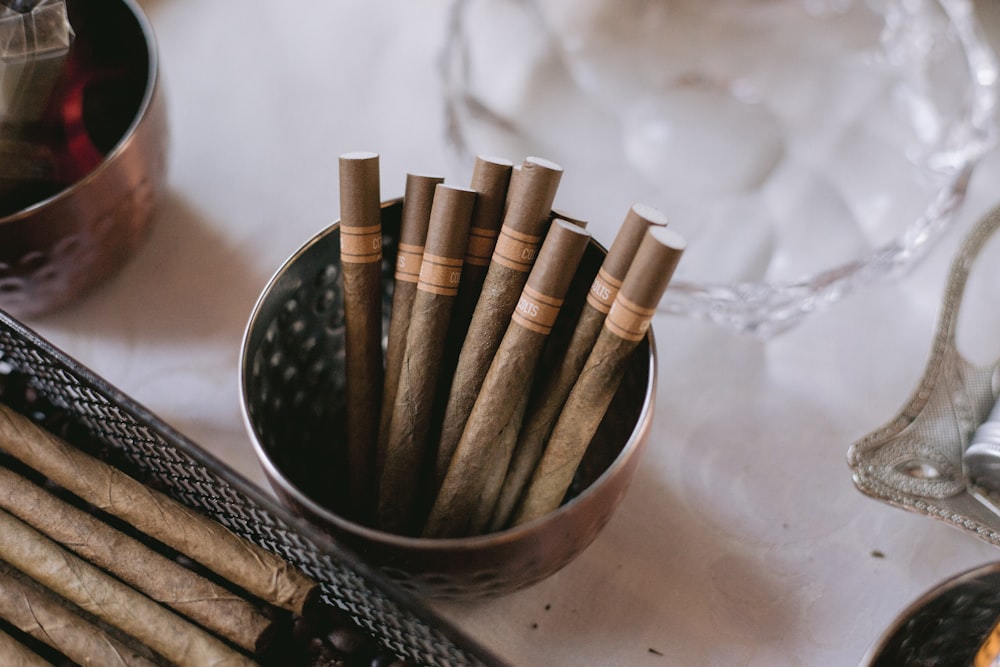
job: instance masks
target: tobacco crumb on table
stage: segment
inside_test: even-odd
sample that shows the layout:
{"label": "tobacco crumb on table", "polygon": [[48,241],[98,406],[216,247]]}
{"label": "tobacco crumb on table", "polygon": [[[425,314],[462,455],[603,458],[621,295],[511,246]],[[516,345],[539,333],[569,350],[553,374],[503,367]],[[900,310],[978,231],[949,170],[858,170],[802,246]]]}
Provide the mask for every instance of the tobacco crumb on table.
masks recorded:
{"label": "tobacco crumb on table", "polygon": [[872,550],[870,555],[874,558],[882,559],[886,557],[884,553],[879,550]]}
{"label": "tobacco crumb on table", "polygon": [[650,654],[651,654],[659,656],[663,656],[664,654],[656,649],[651,647],[647,649]]}

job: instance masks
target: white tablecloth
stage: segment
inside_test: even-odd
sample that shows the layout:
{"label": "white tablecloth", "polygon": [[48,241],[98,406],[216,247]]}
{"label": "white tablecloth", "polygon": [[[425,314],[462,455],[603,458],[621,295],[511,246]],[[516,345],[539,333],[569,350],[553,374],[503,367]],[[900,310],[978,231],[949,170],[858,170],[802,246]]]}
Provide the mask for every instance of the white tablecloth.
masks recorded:
{"label": "white tablecloth", "polygon": [[[854,489],[844,455],[852,442],[887,421],[909,399],[927,361],[945,275],[962,233],[1000,199],[1000,152],[982,163],[954,229],[917,269],[896,284],[875,286],[807,319],[803,325],[766,343],[697,321],[659,315],[654,322],[660,357],[660,388],[655,422],[645,460],[623,504],[593,545],[563,571],[528,590],[485,603],[435,605],[461,628],[518,665],[853,665],[906,604],[946,577],[1000,556],[995,548],[949,527],[869,499]],[[399,196],[406,171],[437,171],[464,182],[444,150],[438,56],[445,28],[446,2],[311,0],[290,4],[218,0],[145,0],[144,5],[157,31],[172,132],[169,193],[148,242],[120,274],[74,307],[26,323],[252,480],[265,485],[240,419],[237,375],[239,342],[253,303],[269,276],[298,246],[338,216],[337,155],[353,149],[380,152],[383,196]],[[560,193],[556,205],[571,205],[572,192]]]}

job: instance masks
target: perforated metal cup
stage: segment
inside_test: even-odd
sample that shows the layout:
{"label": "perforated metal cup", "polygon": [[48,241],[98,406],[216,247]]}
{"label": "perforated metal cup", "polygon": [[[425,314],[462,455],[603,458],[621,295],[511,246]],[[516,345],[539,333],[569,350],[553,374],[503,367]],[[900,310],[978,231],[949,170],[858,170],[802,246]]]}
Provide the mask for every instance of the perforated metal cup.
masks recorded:
{"label": "perforated metal cup", "polygon": [[[627,374],[562,506],[545,517],[510,529],[477,537],[438,539],[407,537],[382,532],[347,519],[337,512],[348,484],[338,454],[344,446],[344,334],[339,222],[335,223],[310,240],[281,267],[266,286],[251,315],[242,344],[240,377],[242,405],[246,426],[268,481],[284,503],[377,567],[404,587],[435,598],[478,598],[510,592],[544,579],[566,565],[590,544],[618,506],[634,474],[652,422],[656,380],[656,348],[651,331],[633,355]],[[391,304],[391,289],[402,203],[398,199],[383,204],[383,312],[386,331]],[[581,276],[595,275],[606,251],[593,241],[586,251],[580,270]],[[578,280],[569,299],[583,300],[590,281]]]}

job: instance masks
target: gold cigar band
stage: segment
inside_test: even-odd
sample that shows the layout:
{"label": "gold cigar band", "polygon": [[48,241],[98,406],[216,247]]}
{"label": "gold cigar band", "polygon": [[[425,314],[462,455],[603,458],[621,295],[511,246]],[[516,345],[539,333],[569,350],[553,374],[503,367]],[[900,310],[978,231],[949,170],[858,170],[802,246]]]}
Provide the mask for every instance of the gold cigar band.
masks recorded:
{"label": "gold cigar band", "polygon": [[614,278],[602,266],[588,291],[587,302],[593,307],[604,314],[608,313],[617,295],[622,281]]}
{"label": "gold cigar band", "polygon": [[375,225],[360,227],[345,226],[341,224],[341,258],[343,262],[364,263],[380,262],[382,257],[382,246],[381,225]]}
{"label": "gold cigar band", "polygon": [[445,296],[456,296],[462,272],[462,260],[424,253],[419,276],[418,289],[423,291]]}
{"label": "gold cigar band", "polygon": [[605,327],[622,339],[635,342],[641,340],[648,330],[655,308],[646,308],[642,307],[619,294],[613,304],[605,321]]}
{"label": "gold cigar band", "polygon": [[494,252],[492,256],[492,260],[508,268],[519,271],[526,272],[530,270],[538,253],[538,247],[542,240],[540,236],[526,234],[504,226],[500,231]]}
{"label": "gold cigar band", "polygon": [[399,242],[396,262],[395,279],[399,281],[414,283],[418,282],[424,250],[424,246],[400,243]]}
{"label": "gold cigar band", "polygon": [[541,293],[529,286],[525,286],[512,316],[512,321],[530,330],[543,334],[548,335],[551,331],[563,302],[563,299],[557,299]]}
{"label": "gold cigar band", "polygon": [[484,228],[472,227],[470,229],[465,259],[465,263],[478,266],[488,266],[491,259],[498,235],[498,231]]}

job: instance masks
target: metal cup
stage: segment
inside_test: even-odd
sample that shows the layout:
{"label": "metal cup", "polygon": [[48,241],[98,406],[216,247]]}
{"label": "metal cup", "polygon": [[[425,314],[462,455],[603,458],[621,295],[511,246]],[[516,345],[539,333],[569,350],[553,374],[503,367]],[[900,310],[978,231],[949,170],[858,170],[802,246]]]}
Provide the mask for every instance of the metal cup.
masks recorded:
{"label": "metal cup", "polygon": [[[652,332],[640,344],[615,399],[578,472],[574,485],[560,508],[538,520],[499,532],[467,538],[427,539],[386,533],[347,519],[337,511],[348,483],[337,453],[344,447],[344,338],[339,223],[335,223],[310,240],[277,271],[260,296],[248,324],[242,344],[240,378],[244,421],[268,481],[284,503],[404,586],[423,595],[440,598],[480,598],[510,592],[546,578],[570,562],[590,544],[618,506],[634,474],[650,430],[655,400],[656,356]],[[391,290],[402,204],[400,199],[383,204],[383,316],[386,324],[391,308]],[[593,241],[586,251],[580,271],[596,271],[606,252]],[[581,285],[575,296],[582,299],[589,285]]]}
{"label": "metal cup", "polygon": [[13,213],[0,216],[0,307],[18,316],[39,315],[67,304],[116,272],[139,246],[146,234],[154,209],[165,191],[168,141],[165,104],[159,83],[157,50],[150,24],[134,0],[69,0],[68,6],[78,46],[87,45],[86,57],[76,74],[84,79],[80,109],[87,134],[104,156],[94,170],[57,192],[46,194]]}

